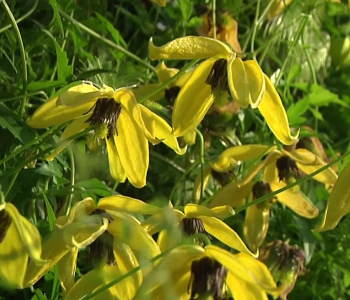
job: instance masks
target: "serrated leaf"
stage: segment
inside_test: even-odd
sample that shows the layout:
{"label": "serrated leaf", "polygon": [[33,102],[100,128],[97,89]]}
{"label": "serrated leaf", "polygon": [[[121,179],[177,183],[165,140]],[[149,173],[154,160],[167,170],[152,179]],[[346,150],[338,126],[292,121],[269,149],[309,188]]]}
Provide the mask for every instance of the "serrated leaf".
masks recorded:
{"label": "serrated leaf", "polygon": [[59,8],[56,0],[49,0],[49,4],[50,3],[52,7],[54,12],[54,16],[57,22],[60,29],[60,31],[63,38],[64,35],[64,31],[61,19],[59,12]]}
{"label": "serrated leaf", "polygon": [[331,103],[335,103],[340,105],[344,107],[348,107],[348,105],[339,99],[338,95],[326,89],[321,86],[314,84],[311,87],[311,93],[307,96],[309,99],[310,104],[314,106],[326,106],[330,104]]}
{"label": "serrated leaf", "polygon": [[39,163],[38,164],[39,167],[36,170],[36,172],[45,176],[49,176],[62,177],[62,173],[59,165],[54,161],[46,163],[47,162]]}
{"label": "serrated leaf", "polygon": [[287,111],[288,118],[291,124],[299,124],[300,122],[300,117],[308,110],[309,106],[309,100],[307,97],[298,101],[297,103],[290,106]]}
{"label": "serrated leaf", "polygon": [[127,47],[127,45],[126,43],[120,34],[118,30],[114,27],[112,23],[111,23],[105,18],[101,15],[99,13],[95,12],[98,18],[101,22],[103,25],[111,35],[113,39],[117,44],[121,44],[125,47]]}
{"label": "serrated leaf", "polygon": [[105,197],[113,195],[111,193],[105,184],[99,180],[95,178],[93,179],[92,179],[75,184],[74,187],[75,188],[86,191],[87,193],[91,193],[95,194],[99,196]]}

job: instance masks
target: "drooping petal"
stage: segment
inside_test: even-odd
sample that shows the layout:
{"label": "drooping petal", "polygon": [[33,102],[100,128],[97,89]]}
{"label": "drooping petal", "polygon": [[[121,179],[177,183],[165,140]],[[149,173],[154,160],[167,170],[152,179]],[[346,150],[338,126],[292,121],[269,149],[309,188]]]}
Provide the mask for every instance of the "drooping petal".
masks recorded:
{"label": "drooping petal", "polygon": [[[85,121],[90,117],[88,116],[83,116],[76,119],[67,126],[62,134],[59,141],[63,141],[77,134],[87,128],[90,125]],[[50,154],[45,157],[48,161],[50,161],[54,160],[57,155],[58,154],[66,147],[69,145],[70,141],[65,141],[67,142],[63,144],[55,149],[53,153]]]}
{"label": "drooping petal", "polygon": [[65,291],[69,291],[73,286],[75,282],[75,276],[76,266],[77,262],[78,248],[73,248],[69,250],[67,254],[66,254],[59,260],[57,264],[58,276],[59,276],[62,288]]}
{"label": "drooping petal", "polygon": [[205,82],[213,66],[215,59],[208,59],[199,65],[195,70],[187,82],[180,91],[175,101],[173,113],[173,132],[174,136],[181,136],[194,129],[198,126],[213,103],[215,98],[211,92],[211,86],[205,83]]}
{"label": "drooping petal", "polygon": [[146,178],[149,162],[149,149],[148,142],[143,131],[141,129],[139,125],[126,113],[122,112],[119,117],[117,126],[119,135],[114,135],[115,144],[124,170],[131,184],[138,188],[140,188],[146,185]]}
{"label": "drooping petal", "polygon": [[224,58],[229,59],[233,52],[226,44],[217,40],[204,37],[188,36],[186,37],[178,38],[160,47],[154,46],[152,37],[150,40],[148,48],[150,60],[163,59],[182,59],[189,60],[196,59],[219,58],[217,59]]}
{"label": "drooping petal", "polygon": [[182,232],[180,230],[179,224],[174,225],[176,226],[171,226],[167,228],[160,231],[157,239],[157,243],[161,252],[164,252],[173,248],[178,245],[181,241],[181,237],[183,236]]}
{"label": "drooping petal", "polygon": [[[154,135],[157,140],[157,143],[162,142],[174,150],[177,154],[181,155],[185,153],[187,149],[187,145],[183,148],[180,147],[178,143],[177,138],[172,134],[172,130],[170,126],[165,120],[154,113],[147,108],[141,105],[140,104],[140,109],[142,117],[146,125],[146,120],[153,120],[154,124]],[[152,140],[149,142],[153,142]]]}
{"label": "drooping petal", "polygon": [[276,284],[272,277],[272,276],[267,267],[261,262],[249,255],[245,253],[233,254],[225,250],[213,245],[205,246],[205,254],[214,259],[227,268],[230,273],[237,278],[250,284],[260,286],[261,289],[272,292],[277,292]]}
{"label": "drooping petal", "polygon": [[268,298],[266,292],[256,285],[254,285],[250,284],[243,280],[239,279],[236,277],[230,272],[228,272],[226,282],[234,298],[234,299],[243,300],[268,300]]}
{"label": "drooping petal", "polygon": [[268,153],[276,149],[276,146],[272,146],[255,144],[246,145],[231,147],[222,152],[215,163],[211,165],[216,171],[221,172],[226,172],[230,170],[237,165],[238,161],[244,161],[246,160],[259,158]]}
{"label": "drooping petal", "polygon": [[270,210],[265,208],[260,208],[256,205],[253,205],[247,208],[245,221],[243,231],[245,238],[250,249],[254,252],[259,248],[264,241],[268,230],[269,224],[269,216]]}
{"label": "drooping petal", "polygon": [[239,252],[243,252],[256,257],[259,255],[257,253],[253,254],[246,246],[238,234],[222,221],[216,218],[210,217],[200,217],[203,223],[206,232],[210,234],[231,248],[238,250]]}
{"label": "drooping petal", "polygon": [[234,215],[234,210],[229,206],[228,205],[215,207],[211,209],[204,206],[199,205],[195,204],[187,204],[184,209],[185,216],[188,218],[199,217],[204,216],[222,218],[226,218],[230,216]]}
{"label": "drooping petal", "polygon": [[228,205],[234,208],[241,206],[245,204],[245,199],[251,192],[253,184],[253,182],[248,182],[247,184],[239,186],[238,187],[237,182],[232,182],[220,189],[214,196],[210,202],[207,206],[210,208],[216,207],[217,206]]}
{"label": "drooping petal", "polygon": [[349,186],[350,170],[350,163],[343,170],[334,186],[329,198],[326,210],[325,211],[322,222],[317,226],[315,230],[320,232],[330,230],[335,228],[339,222],[344,216],[350,212],[350,190]]}
{"label": "drooping petal", "polygon": [[[194,187],[194,197],[196,204],[199,204],[200,197],[202,184],[201,179],[201,173],[199,172],[195,180]],[[209,164],[204,170],[203,186],[203,190],[204,192],[209,182],[210,177],[211,179],[211,174],[212,168]]]}
{"label": "drooping petal", "polygon": [[108,232],[114,236],[114,238],[126,244],[134,251],[137,256],[142,256],[150,259],[159,254],[159,249],[157,245],[151,236],[147,233],[145,229],[141,227],[139,223],[137,223],[135,219],[120,214],[119,213],[120,217],[115,217],[115,215],[112,215],[114,220],[109,224],[108,228]]}
{"label": "drooping petal", "polygon": [[126,174],[119,157],[117,149],[114,143],[114,140],[106,139],[107,150],[109,163],[110,171],[111,175],[116,181],[120,182],[124,182],[126,178]]}
{"label": "drooping petal", "polygon": [[165,82],[174,76],[179,72],[179,69],[175,68],[168,68],[163,61],[162,63],[157,67],[155,71],[157,75],[159,83],[163,83]]}
{"label": "drooping petal", "polygon": [[[293,192],[293,189],[289,189],[281,193],[277,194],[278,201],[284,204],[296,213],[306,218],[315,218],[319,212],[317,207],[313,205],[309,199],[300,191],[297,192]],[[271,191],[275,191],[282,188],[287,185],[283,182],[274,182],[270,183]]]}
{"label": "drooping petal", "polygon": [[117,196],[112,196],[103,198],[99,200],[98,207],[100,209],[107,210],[111,210],[130,213],[135,214],[151,214],[162,213],[163,209],[146,203],[140,200],[133,198],[120,195],[115,195]]}
{"label": "drooping petal", "polygon": [[[299,148],[291,152],[286,151],[282,152],[287,155],[291,158],[297,162],[297,167],[301,170],[306,174],[310,174],[316,171],[322,167],[326,165],[326,164],[321,158],[317,156],[313,153],[306,149]],[[313,178],[324,184],[334,185],[337,180],[337,176],[333,169],[329,168],[314,176]]]}
{"label": "drooping petal", "polygon": [[293,136],[291,133],[288,120],[287,115],[282,103],[281,99],[274,86],[267,75],[265,75],[265,80],[266,88],[264,96],[258,107],[259,110],[263,116],[268,125],[270,129],[276,137],[280,142],[286,145],[292,145],[297,139],[299,135],[299,131]]}
{"label": "drooping petal", "polygon": [[252,60],[243,62],[239,57],[234,60],[230,60],[228,66],[228,81],[231,95],[234,101],[240,105],[241,107],[246,108],[250,104],[252,108],[256,108],[260,103],[264,95],[265,91],[265,80],[264,75],[260,67],[256,61]]}
{"label": "drooping petal", "polygon": [[150,235],[152,235],[156,233],[165,228],[167,228],[179,223],[185,216],[181,211],[175,209],[169,208],[171,209],[164,209],[162,213],[153,215],[145,220],[141,225]]}

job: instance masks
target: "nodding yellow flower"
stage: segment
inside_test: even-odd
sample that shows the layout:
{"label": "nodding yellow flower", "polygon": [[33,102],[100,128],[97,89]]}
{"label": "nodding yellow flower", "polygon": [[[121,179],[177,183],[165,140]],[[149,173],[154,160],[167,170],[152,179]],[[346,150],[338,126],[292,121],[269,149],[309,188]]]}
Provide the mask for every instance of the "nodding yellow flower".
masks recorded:
{"label": "nodding yellow flower", "polygon": [[[161,118],[142,105],[138,104],[132,92],[125,88],[115,90],[107,86],[99,89],[89,84],[84,83],[69,89],[58,96],[54,97],[37,109],[33,116],[28,121],[28,125],[37,128],[44,128],[72,121],[66,128],[61,136],[61,140],[65,140],[91,126],[93,127],[96,137],[106,141],[110,170],[112,177],[119,182],[124,182],[127,177],[132,185],[139,188],[146,185],[146,176],[149,164],[149,150],[148,141],[154,144],[162,142],[169,146],[178,154],[183,154],[187,148],[180,148],[175,137],[171,135],[171,127]],[[66,145],[56,150],[48,159],[53,159]]]}
{"label": "nodding yellow flower", "polygon": [[163,258],[147,275],[134,300],[164,300],[177,299],[181,300],[196,299],[210,299],[219,300],[231,296],[238,300],[248,299],[253,300],[263,300],[268,299],[266,292],[270,293],[277,297],[279,291],[273,278],[267,267],[262,263],[251,256],[244,253],[237,254],[233,254],[212,244],[204,248],[194,245],[183,245],[174,249]]}
{"label": "nodding yellow flower", "polygon": [[321,232],[334,229],[343,217],[350,212],[350,190],[349,186],[350,168],[350,164],[348,164],[339,176],[330,195],[326,209],[323,218],[322,222],[316,227],[315,231]]}
{"label": "nodding yellow flower", "polygon": [[275,0],[271,7],[270,8],[267,17],[269,19],[271,19],[275,17],[280,15],[289,4],[291,4],[292,0]]}
{"label": "nodding yellow flower", "polygon": [[[250,194],[250,201],[269,194],[282,188],[295,181],[302,173],[309,174],[319,169],[325,165],[322,159],[306,149],[297,149],[290,152],[285,150],[280,151],[273,147],[261,145],[246,145],[229,148],[223,152],[214,165],[223,169],[230,169],[239,161],[247,157],[242,150],[249,149],[249,159],[255,158],[258,158],[267,153],[267,157],[258,163],[243,180],[237,181],[230,183],[220,190],[219,190],[207,207],[214,207],[224,205],[228,205],[235,207],[242,205],[242,201]],[[308,218],[315,218],[318,214],[318,210],[302,192],[296,187],[285,191],[260,204],[251,206],[247,209],[244,230],[244,234],[251,250],[256,251],[263,242],[267,234],[269,223],[269,214],[271,205],[276,201],[278,201],[285,205],[301,216]],[[337,179],[337,176],[332,169],[327,169],[314,177],[317,180],[327,185],[334,185]],[[264,170],[263,179],[254,183],[252,180],[262,170]]]}
{"label": "nodding yellow flower", "polygon": [[152,0],[150,1],[162,7],[165,7],[166,5],[166,0]]}
{"label": "nodding yellow flower", "polygon": [[194,71],[181,90],[175,102],[173,114],[173,134],[180,137],[198,126],[213,103],[224,105],[230,98],[244,108],[250,106],[259,109],[273,133],[284,144],[290,145],[294,143],[297,137],[291,135],[286,113],[281,100],[271,81],[262,71],[256,60],[242,61],[227,45],[220,41],[210,38],[190,36],[176,39],[160,47],[155,47],[151,38],[149,45],[149,58],[154,59],[206,59]]}
{"label": "nodding yellow flower", "polygon": [[[78,250],[88,247],[89,251],[88,261],[96,270],[92,275],[101,278],[104,273],[101,269],[118,264],[118,270],[110,269],[111,271],[125,273],[137,266],[139,260],[149,260],[160,253],[158,246],[149,234],[140,226],[140,222],[130,215],[118,210],[114,203],[125,203],[126,207],[130,206],[129,201],[133,202],[133,198],[125,197],[120,195],[101,199],[96,206],[92,198],[87,198],[75,204],[72,208],[68,216],[58,217],[55,223],[55,228],[52,234],[42,245],[42,257],[49,262],[45,265],[37,266],[30,262],[27,269],[24,282],[25,287],[31,286],[36,282],[57,263],[59,276],[63,290],[68,293],[75,284],[75,273]],[[139,286],[142,280],[142,275],[139,271],[127,278],[125,283],[127,288],[126,299],[131,299],[136,291],[135,286]],[[71,293],[75,295],[80,293],[79,288]],[[106,271],[107,280],[110,273]]]}
{"label": "nodding yellow flower", "polygon": [[3,288],[23,288],[23,282],[29,259],[36,265],[41,265],[45,263],[45,261],[41,259],[41,237],[36,227],[28,220],[20,214],[15,206],[10,203],[2,202],[4,203],[0,203],[0,286]]}

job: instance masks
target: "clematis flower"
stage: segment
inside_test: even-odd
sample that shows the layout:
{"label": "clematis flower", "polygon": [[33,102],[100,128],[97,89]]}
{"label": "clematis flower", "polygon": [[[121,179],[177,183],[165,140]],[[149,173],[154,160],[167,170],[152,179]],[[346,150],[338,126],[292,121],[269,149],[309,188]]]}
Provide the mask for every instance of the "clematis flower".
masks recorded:
{"label": "clematis flower", "polygon": [[162,7],[165,7],[166,5],[166,0],[152,0],[150,1]]}
{"label": "clematis flower", "polygon": [[271,7],[270,7],[267,18],[270,19],[274,18],[275,17],[280,15],[289,4],[291,4],[292,0],[275,0]]}
{"label": "clematis flower", "polygon": [[194,245],[184,245],[178,247],[173,250],[160,261],[145,278],[144,281],[137,294],[134,300],[147,299],[158,300],[177,299],[181,300],[196,299],[209,299],[220,300],[231,295],[237,300],[249,299],[252,300],[263,300],[268,299],[266,291],[274,295],[278,294],[278,289],[270,273],[265,265],[251,256],[244,253],[237,254],[233,254],[216,246],[210,245],[204,248]]}
{"label": "clematis flower", "polygon": [[46,262],[41,257],[41,237],[36,227],[28,220],[20,214],[15,206],[10,203],[4,202],[0,204],[0,282],[2,287],[9,288],[23,288],[23,282],[29,258],[36,265],[41,265]]}
{"label": "clematis flower", "polygon": [[[208,207],[215,207],[219,205],[230,205],[234,207],[240,206],[246,197],[250,195],[249,199],[253,200],[269,194],[286,186],[290,183],[295,181],[300,174],[300,170],[307,174],[309,174],[326,165],[319,157],[305,149],[297,149],[291,152],[283,150],[279,151],[272,147],[266,158],[262,161],[242,180],[233,182],[227,185],[214,196]],[[318,210],[302,192],[297,188],[293,189],[289,189],[262,203],[248,207],[246,214],[246,218],[244,228],[244,234],[251,250],[256,251],[263,242],[268,231],[270,210],[272,204],[276,201],[278,201],[290,208],[297,214],[306,218],[315,218],[318,214]],[[246,146],[238,146],[226,150],[218,159],[217,164],[223,169],[232,167],[232,163],[239,160],[240,148]],[[337,179],[337,176],[332,169],[328,169],[313,177],[317,180],[328,185],[334,185]],[[264,148],[262,145],[250,145],[251,149],[256,149],[256,157],[260,157]],[[264,170],[262,181],[252,182],[253,178],[262,170]]]}
{"label": "clematis flower", "polygon": [[[125,203],[133,199],[125,196],[115,196],[101,199],[96,206],[92,198],[87,198],[75,204],[72,208],[69,215],[57,218],[54,232],[43,244],[42,257],[49,262],[39,267],[32,262],[29,263],[25,277],[24,286],[31,286],[56,264],[58,265],[58,274],[64,291],[69,292],[75,284],[75,273],[78,250],[83,248],[90,247],[89,258],[96,265],[95,272],[86,277],[100,278],[91,288],[97,288],[101,280],[108,281],[110,272],[113,274],[125,273],[137,266],[140,259],[148,260],[159,254],[159,249],[152,237],[140,226],[140,222],[130,215],[113,209],[115,202]],[[135,293],[136,288],[142,280],[142,274],[138,272],[126,279],[126,299],[131,299]],[[104,274],[103,269],[117,264],[119,270],[109,269],[104,280]],[[74,295],[82,293],[79,289],[72,292]],[[114,293],[112,289],[109,293]]]}
{"label": "clematis flower", "polygon": [[321,232],[334,229],[338,224],[343,217],[350,212],[350,191],[349,184],[350,168],[350,164],[348,164],[339,176],[330,195],[326,209],[321,223],[316,227],[315,231]]}
{"label": "clematis flower", "polygon": [[[111,174],[114,179],[123,183],[127,177],[135,187],[143,187],[146,183],[146,178],[149,162],[149,154],[148,141],[154,144],[162,142],[169,146],[178,154],[183,154],[187,148],[180,148],[176,139],[171,134],[171,129],[167,122],[142,105],[138,104],[132,92],[125,88],[115,90],[107,86],[100,89],[85,83],[69,89],[58,96],[54,97],[37,109],[33,116],[28,121],[28,125],[35,128],[44,128],[64,123],[73,120],[66,128],[61,136],[61,140],[65,140],[92,125],[97,138],[104,139],[106,143]],[[56,151],[47,159],[52,160],[66,145],[56,149]]]}
{"label": "clematis flower", "polygon": [[277,138],[284,144],[293,144],[297,137],[291,135],[287,117],[281,100],[270,79],[264,74],[255,60],[243,61],[225,44],[212,38],[188,36],[176,39],[160,47],[155,47],[151,38],[149,45],[149,58],[154,59],[206,59],[194,71],[181,90],[175,102],[173,114],[173,134],[180,137],[198,126],[211,106],[214,102],[218,105],[224,105],[230,97],[242,107],[259,108],[268,125]]}

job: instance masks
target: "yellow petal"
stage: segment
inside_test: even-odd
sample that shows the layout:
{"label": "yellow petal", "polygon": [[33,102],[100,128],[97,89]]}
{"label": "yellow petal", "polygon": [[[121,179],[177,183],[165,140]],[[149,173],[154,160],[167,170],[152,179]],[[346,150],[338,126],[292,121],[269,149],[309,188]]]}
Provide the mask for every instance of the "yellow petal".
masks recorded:
{"label": "yellow petal", "polygon": [[[199,172],[195,180],[194,187],[194,197],[196,204],[199,204],[202,183],[201,182],[201,172]],[[204,170],[203,190],[204,192],[209,182],[210,177],[211,179],[211,174],[212,168],[209,164]]]}
{"label": "yellow petal", "polygon": [[142,223],[142,227],[151,235],[152,235],[158,232],[164,228],[172,227],[174,224],[178,224],[185,216],[181,211],[175,209],[175,210],[171,208],[164,208],[161,214],[156,214],[148,218]]}
{"label": "yellow petal", "polygon": [[73,248],[69,250],[67,254],[66,254],[58,261],[57,266],[58,273],[63,291],[69,291],[73,286],[75,282],[75,276],[76,266],[77,262],[78,248]]}
{"label": "yellow petal", "polygon": [[321,223],[315,230],[320,232],[330,230],[335,228],[339,222],[344,216],[350,212],[350,190],[349,186],[350,170],[350,163],[344,169],[340,175],[330,195],[323,219]]}
{"label": "yellow petal", "polygon": [[268,230],[269,224],[269,216],[270,210],[263,208],[258,208],[256,204],[247,208],[246,215],[243,231],[245,238],[250,249],[254,252],[259,248],[264,241]]}
{"label": "yellow petal", "polygon": [[179,69],[173,68],[168,68],[163,61],[158,67],[157,67],[155,71],[157,75],[159,83],[163,83],[165,82],[174,76],[179,72]]}
{"label": "yellow petal", "polygon": [[118,152],[113,140],[107,139],[106,140],[107,149],[109,164],[111,176],[117,181],[120,182],[124,182],[126,178],[126,174],[119,157]]}
{"label": "yellow petal", "polygon": [[[297,162],[297,167],[301,170],[306,174],[310,174],[316,171],[322,167],[326,165],[326,164],[322,159],[306,149],[299,148],[291,152],[286,151],[282,152],[287,155],[291,158]],[[313,178],[324,184],[334,185],[337,180],[337,176],[331,167],[314,176]]]}
{"label": "yellow petal", "polygon": [[151,214],[162,213],[163,209],[146,203],[140,200],[133,198],[120,195],[115,195],[117,196],[113,196],[102,198],[98,203],[98,208],[105,210],[111,210],[125,212],[135,214]]}
{"label": "yellow petal", "polygon": [[181,239],[183,236],[182,232],[180,231],[179,224],[174,225],[176,226],[167,227],[166,229],[160,231],[157,239],[157,243],[161,252],[164,252],[173,248],[178,245],[181,241]]}
{"label": "yellow petal", "polygon": [[[85,121],[90,117],[88,116],[83,116],[78,118],[69,124],[65,129],[60,138],[60,141],[63,141],[80,132],[87,128],[90,125]],[[50,154],[45,157],[48,161],[50,161],[54,160],[57,155],[58,154],[66,147],[67,147],[70,142],[71,141],[67,141],[67,142],[60,146],[55,149],[53,153]]]}
{"label": "yellow petal", "polygon": [[258,108],[268,125],[270,129],[276,137],[280,142],[286,145],[292,145],[297,140],[299,135],[299,131],[292,137],[291,133],[288,120],[287,115],[282,103],[281,99],[274,86],[268,77],[269,76],[264,75],[265,77],[266,88],[264,96]]}
{"label": "yellow petal", "polygon": [[186,37],[178,38],[160,47],[154,46],[152,37],[150,40],[148,48],[149,52],[149,56],[151,60],[162,59],[181,59],[190,60],[195,59],[218,58],[224,58],[229,59],[233,52],[226,44],[217,40],[209,38],[203,37],[188,36]]}
{"label": "yellow petal", "polygon": [[268,300],[268,298],[266,292],[262,290],[262,289],[255,285],[250,284],[243,280],[239,279],[236,277],[230,272],[228,272],[226,282],[231,291],[232,295],[234,299],[243,300]]}
{"label": "yellow petal", "polygon": [[229,246],[229,247],[256,257],[258,256],[258,253],[253,254],[246,246],[238,234],[222,221],[216,218],[210,217],[200,217],[203,223],[206,232],[213,236],[223,243]]}
{"label": "yellow petal", "polygon": [[187,147],[181,148],[178,143],[177,138],[172,134],[172,130],[169,124],[163,119],[151,111],[147,108],[141,105],[140,104],[140,109],[142,117],[144,120],[145,124],[150,122],[146,122],[146,120],[153,120],[154,124],[154,135],[156,139],[157,143],[162,142],[174,150],[177,154],[181,155],[185,153],[187,149]]}
{"label": "yellow petal", "polygon": [[[319,212],[317,207],[313,205],[309,199],[300,191],[296,192],[291,191],[294,189],[289,189],[281,193],[277,194],[278,201],[284,204],[296,213],[306,218],[315,218]],[[271,191],[275,191],[287,185],[283,182],[277,182],[279,183],[273,182],[275,183],[270,183]]]}
{"label": "yellow petal", "polygon": [[172,86],[177,86],[181,88],[185,85],[188,80],[192,75],[193,74],[193,70],[189,71],[187,71],[184,73],[176,80],[175,81]]}
{"label": "yellow petal", "polygon": [[231,95],[234,101],[238,103],[241,107],[246,108],[250,104],[254,108],[258,107],[260,103],[265,92],[265,81],[262,70],[256,61],[249,61],[243,62],[239,57],[234,60],[229,61],[228,70],[228,81]]}
{"label": "yellow petal", "polygon": [[[147,95],[148,95],[154,91],[156,89],[158,89],[161,84],[157,83],[150,83],[152,84],[140,85],[139,85],[131,90],[134,95],[135,95],[136,99],[138,99],[142,98]],[[154,95],[148,98],[148,100],[156,102],[163,98],[164,96],[164,89],[162,89]]]}
{"label": "yellow petal", "polygon": [[118,119],[118,135],[114,135],[115,144],[125,173],[131,184],[138,188],[140,188],[146,185],[146,178],[149,162],[149,149],[148,142],[143,132],[138,124],[126,113],[122,111]]}
{"label": "yellow petal", "polygon": [[165,7],[166,5],[166,0],[152,0],[150,1],[162,7]]}
{"label": "yellow petal", "polygon": [[233,254],[225,250],[213,245],[208,245],[210,246],[205,247],[205,254],[214,259],[227,268],[230,273],[238,279],[239,279],[253,285],[258,286],[262,289],[273,292],[277,291],[276,284],[273,279],[271,274],[266,266],[261,262],[249,255],[245,253]]}
{"label": "yellow petal", "polygon": [[238,186],[236,182],[232,182],[220,189],[214,196],[210,202],[207,206],[210,208],[216,207],[217,206],[228,205],[234,208],[241,206],[245,204],[245,199],[251,192],[253,184],[253,182],[248,182],[247,184],[240,186]]}
{"label": "yellow petal", "polygon": [[186,133],[183,137],[183,141],[184,141],[186,145],[194,145],[196,142],[196,136],[197,134],[195,130],[191,131],[190,131]]}
{"label": "yellow petal", "polygon": [[[37,109],[31,118],[27,122],[29,126],[36,128],[44,128],[61,124],[81,116],[89,111],[93,106],[96,100],[96,97],[100,94],[99,90],[91,85],[83,84],[71,88],[67,91],[49,100]],[[72,102],[77,104],[70,107],[64,106],[61,102],[68,104]]]}
{"label": "yellow petal", "polygon": [[276,146],[271,146],[255,144],[246,145],[231,147],[222,152],[222,153],[217,160],[212,166],[216,171],[221,172],[226,172],[230,170],[237,165],[238,161],[244,161],[246,160],[259,158],[268,153],[276,149]]}
{"label": "yellow petal", "polygon": [[109,224],[108,228],[108,232],[114,236],[114,238],[126,244],[134,251],[137,256],[143,256],[150,259],[159,254],[159,249],[157,245],[153,239],[135,220],[131,218],[123,217],[115,218],[114,216],[114,220]]}
{"label": "yellow petal", "polygon": [[[37,264],[42,264],[46,262],[41,258],[41,250],[42,252],[41,243],[41,237],[39,232],[35,226],[28,220],[20,214],[15,206],[10,203],[6,203],[6,209],[5,207],[6,212],[11,216],[12,222],[11,226],[14,226],[18,232],[20,239],[20,241],[13,240],[13,244],[22,245],[23,249],[33,261]],[[6,237],[12,239],[10,235]]]}
{"label": "yellow petal", "polygon": [[219,206],[211,209],[204,206],[193,204],[187,204],[184,209],[185,216],[188,218],[192,218],[204,216],[212,217],[225,218],[234,215],[234,211],[231,207],[226,205],[224,206]]}
{"label": "yellow petal", "polygon": [[213,103],[214,99],[213,95],[211,92],[211,87],[205,83],[215,61],[215,59],[208,59],[199,65],[195,70],[185,85],[180,91],[174,105],[173,116],[173,132],[174,136],[181,136],[194,129],[198,126]]}

